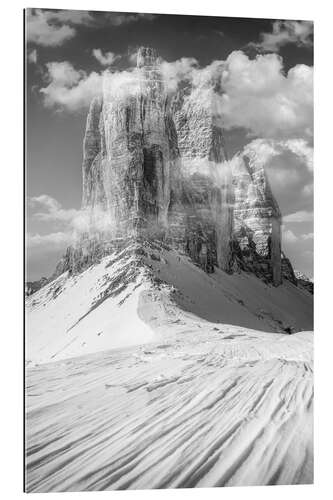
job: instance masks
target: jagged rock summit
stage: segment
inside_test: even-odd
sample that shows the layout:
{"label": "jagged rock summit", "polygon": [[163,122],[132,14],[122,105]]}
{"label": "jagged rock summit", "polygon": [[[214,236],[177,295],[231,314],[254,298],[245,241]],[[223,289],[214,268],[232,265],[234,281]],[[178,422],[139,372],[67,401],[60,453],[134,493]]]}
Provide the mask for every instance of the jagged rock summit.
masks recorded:
{"label": "jagged rock summit", "polygon": [[163,240],[173,248],[187,255],[207,272],[213,272],[215,267],[231,273],[240,269],[252,272],[275,285],[281,284],[281,214],[268,182],[263,166],[246,151],[240,154],[236,162],[228,162],[223,131],[213,109],[209,109],[201,103],[197,93],[192,98],[191,85],[182,86],[172,95],[167,91],[160,67],[160,61],[154,49],[141,47],[137,55],[137,66],[129,80],[118,86],[112,73],[105,77],[102,96],[94,98],[89,109],[83,146],[83,188],[82,209],[89,214],[89,228],[79,236],[77,244],[69,249],[57,268],[56,276],[67,270],[76,273],[110,252],[115,247],[134,239]]}

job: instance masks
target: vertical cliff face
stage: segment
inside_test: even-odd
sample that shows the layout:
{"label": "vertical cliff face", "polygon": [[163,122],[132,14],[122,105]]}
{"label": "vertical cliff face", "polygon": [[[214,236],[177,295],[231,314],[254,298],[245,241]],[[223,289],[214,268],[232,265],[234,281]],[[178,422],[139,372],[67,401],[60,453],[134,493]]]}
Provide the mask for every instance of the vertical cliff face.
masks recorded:
{"label": "vertical cliff face", "polygon": [[264,169],[264,165],[260,157],[249,148],[245,147],[244,151],[236,159],[233,164],[233,178],[235,198],[234,213],[234,235],[245,260],[252,263],[272,280],[275,285],[280,284],[281,280],[281,213],[272,192]]}
{"label": "vertical cliff face", "polygon": [[166,90],[156,52],[149,48],[140,48],[137,57],[137,67],[119,82],[114,74],[105,77],[102,96],[93,100],[88,114],[83,149],[83,189],[82,206],[88,218],[88,230],[82,236],[77,246],[66,253],[58,271],[69,269],[78,271],[105,254],[115,243],[133,238],[164,239],[174,248],[186,253],[207,272],[213,272],[215,265],[229,272],[239,266],[277,284],[281,282],[280,212],[269,185],[262,162],[249,147],[230,162],[227,158],[223,130],[215,114],[213,87],[193,89],[190,84],[182,84],[171,98]]}
{"label": "vertical cliff face", "polygon": [[[88,115],[84,145],[83,178],[83,207],[90,213],[91,231],[102,225],[109,239],[137,236],[150,237],[164,237],[175,247],[186,252],[207,271],[212,271],[217,264],[228,271],[230,267],[230,241],[232,229],[232,185],[229,166],[221,166],[226,158],[222,131],[214,122],[213,114],[196,101],[189,99],[185,91],[179,91],[173,102],[169,101],[159,67],[159,62],[155,50],[143,48],[138,51],[137,69],[132,75],[130,88],[126,91],[122,88],[114,88],[112,75],[105,79],[102,98],[92,101]],[[106,219],[106,224],[100,224],[100,218]]]}
{"label": "vertical cliff face", "polygon": [[101,133],[100,129],[101,123],[101,118],[102,102],[101,98],[94,98],[91,103],[86,124],[86,130],[83,143],[83,157],[82,172],[83,184],[82,207],[85,208],[96,203],[102,203],[102,199],[99,201],[93,199],[94,193],[102,188],[101,180],[95,175],[96,165],[100,163],[101,151]]}
{"label": "vertical cliff face", "polygon": [[209,271],[214,264],[229,272],[231,264],[230,242],[232,234],[233,219],[232,214],[233,194],[230,165],[226,162],[227,158],[222,130],[216,123],[213,111],[213,98],[211,105],[207,105],[207,93],[204,101],[200,99],[200,95],[194,96],[191,87],[187,86],[180,89],[173,102],[173,114],[177,133],[179,150],[182,162],[182,172],[184,179],[184,204],[190,215],[187,219],[187,235],[189,252],[194,259],[205,262]]}
{"label": "vertical cliff face", "polygon": [[93,100],[89,112],[84,143],[83,182],[83,207],[89,207],[93,214],[101,213],[109,220],[112,237],[120,236],[124,237],[142,234],[153,236],[166,231],[168,210],[170,199],[170,187],[171,179],[178,167],[178,148],[174,141],[174,134],[163,81],[159,69],[157,57],[154,50],[142,48],[138,54],[137,70],[133,74],[130,87],[125,92],[122,87],[114,88],[111,76],[105,78],[102,100]]}

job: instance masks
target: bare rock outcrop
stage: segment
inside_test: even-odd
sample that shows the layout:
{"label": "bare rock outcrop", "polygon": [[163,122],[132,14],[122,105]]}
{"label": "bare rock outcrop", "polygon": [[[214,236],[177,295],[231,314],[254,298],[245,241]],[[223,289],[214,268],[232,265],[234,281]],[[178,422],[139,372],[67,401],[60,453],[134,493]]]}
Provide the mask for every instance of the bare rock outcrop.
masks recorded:
{"label": "bare rock outcrop", "polygon": [[111,75],[105,78],[102,100],[93,100],[88,115],[84,145],[83,180],[83,208],[90,207],[92,216],[92,229],[102,216],[106,218],[105,233],[109,232],[112,238],[142,235],[152,236],[166,231],[172,177],[179,167],[178,151],[173,141],[172,122],[167,105],[167,96],[159,69],[157,57],[153,49],[140,49],[138,56],[138,67],[131,81],[115,88]]}
{"label": "bare rock outcrop", "polygon": [[43,277],[38,280],[34,281],[27,281],[25,284],[25,296],[27,297],[33,294],[48,283],[51,280],[47,279],[49,278]]}
{"label": "bare rock outcrop", "polygon": [[310,293],[313,294],[314,292],[314,286],[313,281],[308,278],[305,274],[300,272],[301,271],[294,270],[294,274],[297,280],[297,286],[306,290]]}
{"label": "bare rock outcrop", "polygon": [[[231,171],[226,159],[222,130],[215,123],[212,113],[196,102],[192,101],[182,89],[171,99],[165,88],[157,55],[153,49],[140,48],[137,58],[137,67],[129,81],[119,88],[115,85],[113,75],[105,78],[102,98],[93,100],[88,115],[84,141],[83,168],[83,208],[88,210],[90,220],[89,237],[100,240],[102,232],[104,241],[114,241],[120,238],[153,238],[166,239],[176,248],[186,253],[207,271],[212,271],[216,265],[230,271],[230,243],[232,231],[232,192]],[[83,237],[78,248],[65,258],[67,265],[77,267],[77,259],[89,262],[89,251]]]}
{"label": "bare rock outcrop", "polygon": [[194,260],[198,260],[203,263],[207,271],[213,270],[214,266],[219,266],[222,270],[231,271],[231,249],[230,244],[233,226],[233,192],[231,170],[227,158],[222,128],[218,125],[213,112],[213,97],[204,100],[200,99],[200,95],[194,95],[189,85],[180,89],[173,101],[173,115],[176,127],[183,179],[184,203],[189,214],[186,222],[187,230],[187,250]]}
{"label": "bare rock outcrop", "polygon": [[265,276],[270,281],[277,285],[281,283],[281,212],[272,192],[264,167],[263,161],[257,153],[246,146],[242,153],[235,158],[233,164],[233,180],[235,201],[234,208],[234,243],[240,247],[242,261],[254,271]]}
{"label": "bare rock outcrop", "polygon": [[83,148],[83,186],[82,207],[88,216],[89,226],[79,237],[76,245],[68,249],[55,274],[68,270],[78,272],[111,251],[114,246],[135,239],[163,240],[176,249],[187,254],[207,272],[213,272],[216,265],[229,273],[243,268],[276,285],[281,284],[281,214],[268,182],[261,158],[247,147],[232,160],[228,161],[221,122],[214,107],[214,89],[204,88],[204,100],[188,83],[180,86],[172,95],[168,92],[160,68],[160,61],[153,48],[140,48],[137,57],[137,67],[119,80],[119,75],[110,74],[105,77],[102,95],[92,101],[87,119]]}

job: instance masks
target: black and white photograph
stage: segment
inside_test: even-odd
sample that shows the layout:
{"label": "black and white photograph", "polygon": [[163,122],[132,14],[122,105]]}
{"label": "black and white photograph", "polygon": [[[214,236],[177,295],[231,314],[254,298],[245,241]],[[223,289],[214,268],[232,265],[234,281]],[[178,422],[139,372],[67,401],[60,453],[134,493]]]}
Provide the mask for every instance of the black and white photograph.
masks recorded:
{"label": "black and white photograph", "polygon": [[220,16],[137,12],[27,8],[24,12],[25,123],[24,422],[24,486],[27,493],[294,485],[311,485],[314,481],[313,394],[314,205],[313,200],[313,83],[314,21],[307,19],[223,17],[223,2]]}

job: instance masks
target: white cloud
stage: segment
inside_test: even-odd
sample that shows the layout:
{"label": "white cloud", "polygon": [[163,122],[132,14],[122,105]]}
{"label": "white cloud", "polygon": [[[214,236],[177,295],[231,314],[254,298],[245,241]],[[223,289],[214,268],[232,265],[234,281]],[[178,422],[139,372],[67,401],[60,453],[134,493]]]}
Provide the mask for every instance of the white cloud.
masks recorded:
{"label": "white cloud", "polygon": [[107,13],[97,13],[91,14],[87,11],[69,10],[28,9],[27,10],[27,41],[44,46],[59,46],[71,39],[76,35],[76,27],[80,25],[92,26],[107,25],[118,26],[142,20],[153,20],[157,15],[149,14],[129,14]]}
{"label": "white cloud", "polygon": [[74,220],[80,216],[80,211],[75,209],[63,209],[58,201],[51,197],[47,195],[42,195],[35,197],[31,197],[29,200],[29,205],[31,208],[40,210],[34,213],[34,217],[40,221],[61,222],[66,223],[73,224]]}
{"label": "white cloud", "polygon": [[56,200],[50,196],[43,194],[45,195],[41,195],[29,198],[28,203],[29,207],[34,208],[38,207],[38,206],[43,208],[49,211],[53,211],[57,210],[60,206],[60,203]]}
{"label": "white cloud", "polygon": [[292,139],[284,141],[283,146],[290,151],[300,158],[303,159],[305,164],[310,171],[314,170],[313,169],[313,158],[314,156],[313,147],[308,144],[305,139],[300,138],[296,139]]}
{"label": "white cloud", "polygon": [[74,26],[79,25],[91,25],[94,23],[94,19],[87,11],[62,10],[28,9],[27,10],[27,41],[44,46],[59,46],[72,38],[76,35],[76,30]]}
{"label": "white cloud", "polygon": [[192,93],[186,98],[206,107],[219,118],[223,127],[229,129],[240,127],[248,129],[251,134],[263,137],[268,137],[284,139],[291,139],[312,137],[313,131],[313,68],[302,64],[294,66],[285,75],[282,58],[276,54],[270,54],[258,55],[255,59],[251,59],[241,51],[234,51],[223,61],[216,60],[206,67],[200,69],[195,59],[185,58],[169,63],[162,63],[162,72],[167,81],[169,89],[175,90],[180,82],[187,80],[192,86]]}
{"label": "white cloud", "polygon": [[288,230],[283,224],[282,227],[282,240],[283,244],[292,245],[293,245],[300,248],[304,243],[301,242],[309,241],[313,240],[314,236],[314,232],[309,232],[301,234],[297,234],[292,230],[288,228]]}
{"label": "white cloud", "polygon": [[28,62],[34,64],[38,63],[37,62],[38,56],[37,50],[35,49],[33,50],[31,50],[28,54]]}
{"label": "white cloud", "polygon": [[120,99],[132,95],[136,95],[140,90],[140,80],[137,68],[134,68],[130,71],[119,71],[111,73],[107,71],[104,73],[103,88],[103,94],[107,99],[110,94],[111,98],[116,96]]}
{"label": "white cloud", "polygon": [[32,212],[31,217],[38,221],[48,223],[49,226],[54,224],[63,230],[63,234],[67,234],[69,239],[74,240],[76,236],[83,232],[90,230],[107,231],[112,231],[112,221],[109,212],[96,208],[92,214],[89,210],[79,209],[65,209],[57,200],[50,196],[44,194],[36,197],[31,197],[28,201],[28,205]]}
{"label": "white cloud", "polygon": [[313,21],[298,21],[288,20],[286,21],[278,20],[273,23],[272,33],[261,33],[261,43],[254,43],[248,44],[259,50],[274,52],[279,51],[280,47],[289,44],[295,44],[298,46],[312,47],[313,43],[312,39],[313,31]]}
{"label": "white cloud", "polygon": [[61,45],[66,41],[74,37],[76,33],[75,29],[71,25],[59,23],[54,23],[55,18],[50,16],[49,12],[36,9],[27,9],[27,41],[35,43],[44,46],[57,46]]}
{"label": "white cloud", "polygon": [[313,221],[313,212],[307,211],[298,211],[283,217],[283,219],[285,223],[296,223],[309,222]]}
{"label": "white cloud", "polygon": [[43,234],[45,235],[27,233],[26,241],[27,249],[30,250],[39,251],[37,250],[46,251],[50,250],[54,251],[58,251],[59,249],[63,249],[72,242],[72,235],[67,232],[53,232],[55,233]]}
{"label": "white cloud", "polygon": [[93,49],[92,53],[95,58],[99,61],[101,65],[105,66],[109,66],[116,62],[121,56],[116,54],[112,52],[107,52],[103,53],[100,49]]}
{"label": "white cloud", "polygon": [[44,102],[47,107],[57,106],[63,108],[73,111],[89,105],[92,99],[101,93],[102,85],[102,75],[94,72],[87,75],[85,71],[75,69],[72,64],[67,61],[61,62],[51,62],[46,64],[47,68],[47,73],[45,77],[49,85],[39,90],[44,95]]}
{"label": "white cloud", "polygon": [[311,136],[313,127],[313,68],[305,65],[297,65],[290,69],[286,75],[283,72],[283,63],[281,58],[275,54],[260,55],[251,61],[243,52],[235,51],[227,58],[221,76],[220,83],[222,90],[222,95],[216,102],[224,123],[225,128],[244,127],[250,130],[253,134],[265,137],[283,138]]}
{"label": "white cloud", "polygon": [[161,62],[161,71],[166,84],[169,91],[176,91],[179,83],[186,80],[193,82],[196,71],[201,71],[198,68],[198,61],[194,58],[182,58],[171,63],[164,61]]}
{"label": "white cloud", "polygon": [[313,166],[313,149],[304,139],[284,140],[266,139],[260,138],[252,141],[244,147],[244,154],[254,159],[257,165],[268,166],[269,162],[283,155],[288,155],[286,159],[284,156],[285,163],[291,163],[297,161],[297,166],[304,169],[312,174]]}
{"label": "white cloud", "polygon": [[[251,60],[242,51],[235,51],[224,61],[215,61],[207,67],[200,69],[196,60],[192,58],[183,58],[172,63],[161,62],[161,70],[169,91],[174,92],[180,83],[186,81],[191,85],[192,92],[185,99],[207,107],[221,119],[221,125],[226,129],[241,127],[248,129],[251,134],[263,137],[288,141],[290,150],[302,150],[310,166],[312,150],[305,148],[306,140],[312,139],[313,129],[313,68],[305,65],[296,65],[284,75],[282,58],[275,54],[260,55]],[[100,92],[102,75],[95,73],[88,74],[84,71],[74,69],[70,62],[60,62],[47,63],[49,85],[41,90],[45,98],[45,104],[49,106],[58,105],[74,110],[89,103],[93,96]],[[133,70],[109,75],[107,88],[112,88],[113,84],[119,89],[119,82],[125,81],[128,89],[137,87],[137,72]],[[105,63],[115,58],[113,53],[96,52],[95,56]]]}

